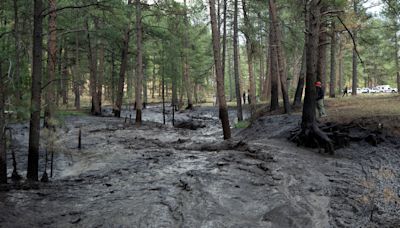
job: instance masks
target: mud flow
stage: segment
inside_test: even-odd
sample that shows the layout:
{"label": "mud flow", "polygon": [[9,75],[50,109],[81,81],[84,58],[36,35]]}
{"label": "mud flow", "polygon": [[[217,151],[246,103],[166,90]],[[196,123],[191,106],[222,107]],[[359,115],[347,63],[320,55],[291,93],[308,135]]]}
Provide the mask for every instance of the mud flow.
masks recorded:
{"label": "mud flow", "polygon": [[[387,138],[374,147],[365,141],[351,142],[349,146],[336,151],[336,155],[329,155],[313,150],[298,147],[286,140],[289,132],[298,125],[301,119],[299,115],[285,116],[269,116],[258,118],[248,129],[234,129],[234,139],[223,142],[217,108],[211,107],[199,107],[194,110],[174,113],[176,127],[172,126],[172,110],[167,110],[166,125],[163,125],[162,107],[155,105],[143,110],[144,125],[136,127],[134,123],[134,112],[126,110],[122,113],[123,118],[81,116],[66,117],[63,126],[50,135],[42,132],[43,142],[52,140],[55,148],[53,176],[48,183],[29,184],[22,181],[3,188],[0,192],[0,227],[319,227],[400,227],[400,142],[395,138]],[[25,176],[28,140],[28,124],[11,124],[14,136],[13,142],[20,175]],[[45,149],[41,150],[40,174],[44,171]],[[78,139],[79,129],[82,133],[82,148],[78,150]],[[229,110],[230,120],[234,121],[236,114],[235,110]],[[11,156],[8,157],[9,176],[12,171]],[[105,114],[111,115],[110,109],[106,109]]]}

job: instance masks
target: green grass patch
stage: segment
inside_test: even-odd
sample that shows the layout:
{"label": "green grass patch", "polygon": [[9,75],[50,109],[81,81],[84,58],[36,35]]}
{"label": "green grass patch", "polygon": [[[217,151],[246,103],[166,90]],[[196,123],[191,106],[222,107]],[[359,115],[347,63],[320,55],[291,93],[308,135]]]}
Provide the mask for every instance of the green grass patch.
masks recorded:
{"label": "green grass patch", "polygon": [[250,122],[245,120],[246,121],[240,121],[237,123],[236,123],[234,127],[239,129],[243,129],[246,128],[250,126]]}

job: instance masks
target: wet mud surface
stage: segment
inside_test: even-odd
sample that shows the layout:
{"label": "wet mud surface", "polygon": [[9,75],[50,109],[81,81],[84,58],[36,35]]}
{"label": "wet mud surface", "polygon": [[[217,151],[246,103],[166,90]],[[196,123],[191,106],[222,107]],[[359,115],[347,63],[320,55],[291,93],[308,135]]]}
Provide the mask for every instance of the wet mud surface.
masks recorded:
{"label": "wet mud surface", "polygon": [[[201,108],[176,114],[176,121],[180,123],[195,120],[202,126],[193,130],[171,126],[171,112],[167,118],[168,125],[162,125],[161,107],[151,107],[143,112],[145,123],[138,129],[129,119],[129,112],[123,113],[127,118],[97,117],[83,116],[66,118],[63,127],[43,140],[53,138],[56,150],[54,176],[49,183],[14,185],[0,191],[0,227],[400,227],[400,142],[388,140],[374,147],[366,142],[351,143],[349,147],[339,150],[332,156],[313,150],[297,147],[286,139],[288,132],[299,124],[300,116],[268,116],[257,119],[250,128],[234,131],[234,140],[223,142],[217,110],[213,108]],[[22,175],[26,167],[28,125],[13,125],[15,148],[19,170]],[[82,130],[82,149],[77,149],[79,128]],[[230,110],[231,120],[236,116],[234,110]]]}

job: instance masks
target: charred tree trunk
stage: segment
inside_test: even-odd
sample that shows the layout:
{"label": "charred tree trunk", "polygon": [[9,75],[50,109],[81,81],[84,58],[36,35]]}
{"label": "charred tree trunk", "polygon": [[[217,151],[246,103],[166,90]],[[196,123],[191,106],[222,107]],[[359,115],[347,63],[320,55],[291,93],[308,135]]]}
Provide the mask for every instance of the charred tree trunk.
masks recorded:
{"label": "charred tree trunk", "polygon": [[304,48],[302,58],[301,68],[299,78],[298,83],[295,94],[293,106],[298,107],[302,106],[301,105],[305,81],[306,71],[306,48]]}
{"label": "charred tree trunk", "polygon": [[136,2],[136,40],[137,42],[136,46],[137,50],[137,54],[136,79],[136,87],[135,91],[136,95],[136,105],[137,103],[136,112],[136,119],[135,121],[137,126],[140,126],[142,122],[142,86],[143,72],[142,39],[142,23],[141,8],[141,4],[140,0],[135,0]]}
{"label": "charred tree trunk", "polygon": [[235,86],[237,105],[237,115],[238,121],[242,121],[243,119],[242,104],[242,98],[240,90],[240,85],[239,62],[238,31],[238,0],[234,0],[234,25],[233,23],[234,31],[233,39],[234,59],[234,68],[235,82]]}
{"label": "charred tree trunk", "polygon": [[330,63],[331,61],[330,70],[330,85],[329,96],[334,99],[335,95],[336,76],[336,40],[335,25],[333,22],[332,27],[331,48],[330,55]]}
{"label": "charred tree trunk", "polygon": [[2,61],[0,58],[0,184],[5,183],[7,183],[7,168],[6,147],[6,142],[5,121],[5,117],[4,113],[5,109],[5,88],[6,88],[5,84],[6,80],[3,80],[4,74],[3,76],[2,65]]}
{"label": "charred tree trunk", "polygon": [[302,115],[302,120],[300,132],[291,139],[298,143],[296,144],[314,147],[324,147],[326,152],[333,153],[333,146],[332,142],[324,132],[319,129],[316,120],[316,90],[314,84],[317,80],[318,66],[318,52],[321,16],[321,11],[320,0],[312,0],[310,3],[308,17],[309,17],[308,24],[308,31],[306,41],[306,86],[303,110]]}
{"label": "charred tree trunk", "polygon": [[343,42],[339,40],[339,50],[338,59],[339,63],[338,70],[338,83],[339,93],[341,93],[343,89],[343,81],[344,67],[343,50]]}
{"label": "charred tree trunk", "polygon": [[29,142],[28,161],[27,176],[28,180],[38,181],[39,152],[40,132],[40,122],[41,100],[42,60],[42,51],[43,43],[42,45],[43,23],[42,25],[43,18],[42,14],[43,8],[43,4],[42,0],[34,0],[34,22],[32,56],[33,54],[32,65],[32,75],[31,98],[31,116],[30,121]]}
{"label": "charred tree trunk", "polygon": [[278,63],[277,62],[277,54],[276,47],[275,42],[276,44],[273,28],[272,20],[271,19],[270,28],[270,43],[269,48],[270,46],[270,52],[269,56],[270,60],[270,80],[271,94],[270,107],[270,111],[278,110],[279,106],[279,95],[278,88],[279,90],[278,84],[279,76],[277,68]]}
{"label": "charred tree trunk", "polygon": [[286,66],[286,62],[282,45],[282,31],[280,25],[278,21],[276,3],[275,5],[275,0],[269,0],[269,5],[270,13],[272,21],[276,47],[277,59],[278,64],[279,76],[281,84],[281,89],[283,98],[285,113],[290,113],[291,111],[290,104],[287,87],[287,79]]}
{"label": "charred tree trunk", "polygon": [[97,52],[96,48],[92,46],[92,43],[90,35],[89,26],[89,22],[87,18],[86,23],[87,34],[88,46],[88,57],[90,68],[90,90],[92,105],[92,109],[91,111],[93,115],[101,115],[101,111],[100,109],[97,91]]}
{"label": "charred tree trunk", "polygon": [[398,25],[396,21],[395,26],[394,40],[395,42],[395,57],[396,75],[396,79],[397,83],[398,93],[400,93],[400,74],[399,57],[398,55],[399,51],[399,47],[397,33],[398,29]]}
{"label": "charred tree trunk", "polygon": [[56,22],[56,0],[49,0],[49,9],[51,13],[49,15],[48,28],[49,32],[48,45],[47,53],[48,51],[47,68],[47,73],[48,77],[47,78],[48,83],[46,90],[46,103],[44,115],[45,115],[44,122],[45,127],[52,127],[51,119],[54,118],[56,89],[55,84],[56,73],[57,55],[57,35],[56,31],[57,27]]}
{"label": "charred tree trunk", "polygon": [[215,10],[215,0],[209,0],[210,8],[211,25],[212,31],[212,38],[213,48],[214,60],[216,72],[217,89],[219,108],[219,116],[222,123],[222,127],[224,136],[224,139],[231,139],[231,133],[230,129],[228,112],[225,98],[224,85],[224,76],[222,73],[222,63],[221,58],[219,30],[218,31],[217,20]]}
{"label": "charred tree trunk", "polygon": [[[124,89],[125,79],[125,75],[127,67],[128,59],[129,44],[130,38],[130,33],[131,27],[130,29],[130,24],[129,22],[125,32],[123,40],[123,45],[121,55],[121,63],[119,75],[117,96],[114,113],[115,117],[121,117],[122,104],[123,100]],[[128,0],[128,7],[132,5],[132,0]],[[128,18],[130,18],[131,13],[129,13]]]}
{"label": "charred tree trunk", "polygon": [[[98,105],[101,111],[102,104],[103,86],[104,81],[105,63],[105,51],[103,42],[100,39],[99,44],[99,49],[98,47],[99,55],[99,62],[97,80],[97,89]],[[100,30],[102,25],[100,23],[96,23],[97,30]]]}
{"label": "charred tree trunk", "polygon": [[[358,79],[358,62],[357,55],[356,46],[353,46],[352,61],[352,94],[353,96],[357,95]],[[355,0],[353,4],[354,12],[357,16],[358,14],[358,2],[356,1]],[[357,31],[356,28],[353,32],[353,41],[355,45],[357,41]]]}
{"label": "charred tree trunk", "polygon": [[22,88],[21,87],[20,66],[20,61],[21,43],[19,27],[19,20],[18,9],[19,11],[18,4],[18,0],[13,0],[14,14],[14,33],[15,57],[15,72],[14,70],[15,86],[16,88],[15,93],[16,105],[19,105],[22,97],[21,92]]}
{"label": "charred tree trunk", "polygon": [[76,34],[75,41],[75,68],[73,85],[74,95],[75,96],[74,103],[75,108],[79,110],[80,108],[80,94],[81,78],[80,73],[79,46],[79,36],[80,35]]}
{"label": "charred tree trunk", "polygon": [[65,48],[64,53],[64,57],[62,65],[61,79],[62,83],[62,95],[63,105],[67,105],[68,103],[68,65],[68,50],[69,49]]}
{"label": "charred tree trunk", "polygon": [[192,92],[191,88],[191,84],[189,74],[189,64],[188,60],[189,56],[189,22],[187,13],[187,9],[186,0],[184,0],[185,12],[184,21],[186,29],[185,33],[184,34],[184,80],[186,91],[188,102],[186,109],[193,109]]}
{"label": "charred tree trunk", "polygon": [[[250,107],[252,117],[255,114],[256,110],[256,92],[254,74],[253,70],[254,46],[253,41],[251,37],[250,31],[245,32],[246,42],[247,53],[249,80],[249,84]],[[246,1],[242,0],[242,4],[244,17],[245,24],[247,28],[248,29],[252,30],[251,28],[251,24],[250,19],[249,19],[247,10]]]}

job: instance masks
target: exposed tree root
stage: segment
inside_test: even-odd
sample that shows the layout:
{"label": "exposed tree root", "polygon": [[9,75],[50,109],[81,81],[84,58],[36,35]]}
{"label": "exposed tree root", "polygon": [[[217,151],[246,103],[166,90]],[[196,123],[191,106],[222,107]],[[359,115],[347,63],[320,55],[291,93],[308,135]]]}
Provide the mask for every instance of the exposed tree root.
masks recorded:
{"label": "exposed tree root", "polygon": [[352,142],[359,142],[364,141],[368,143],[373,146],[377,146],[381,142],[385,141],[385,137],[379,129],[369,129],[360,125],[355,123],[345,124],[327,123],[319,124],[317,122],[305,128],[300,127],[292,131],[289,140],[296,143],[299,146],[303,146],[307,147],[323,149],[327,153],[333,154],[334,150],[348,146]]}

